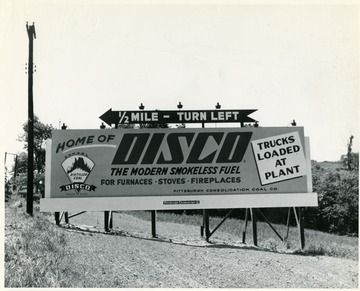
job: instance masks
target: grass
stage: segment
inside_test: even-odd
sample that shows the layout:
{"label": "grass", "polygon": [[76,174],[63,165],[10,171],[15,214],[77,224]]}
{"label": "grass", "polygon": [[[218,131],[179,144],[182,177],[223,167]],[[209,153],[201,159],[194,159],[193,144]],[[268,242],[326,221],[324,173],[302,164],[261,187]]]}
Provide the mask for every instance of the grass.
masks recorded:
{"label": "grass", "polygon": [[[74,262],[75,255],[70,252],[64,232],[49,221],[44,213],[39,213],[35,205],[33,217],[25,214],[25,200],[18,196],[6,196],[5,221],[5,287],[9,288],[18,287],[45,287],[49,288],[60,287],[75,287],[88,286],[89,282],[85,282]],[[354,260],[358,260],[358,238],[353,237],[341,236],[310,230],[305,230],[306,240],[306,248],[302,251],[299,246],[298,230],[292,226],[289,231],[289,239],[284,243],[280,241],[266,223],[258,222],[258,246],[262,249],[275,252],[290,252],[311,255],[323,255]],[[195,215],[176,214],[169,212],[158,211],[157,220],[182,224],[199,226],[202,221],[202,215]],[[233,218],[229,218],[218,230],[238,236],[241,242],[244,222]],[[145,211],[126,212],[145,220],[150,220],[150,213]],[[246,243],[252,244],[252,237],[251,224],[249,223],[247,231]],[[215,228],[222,218],[216,217],[210,217],[211,229]],[[287,230],[286,225],[273,225],[283,236]]]}
{"label": "grass", "polygon": [[307,230],[305,231],[307,245],[305,248],[305,253],[312,254],[321,254],[336,257],[349,259],[354,260],[358,260],[358,237],[341,236],[322,232],[311,230]]}
{"label": "grass", "polygon": [[[305,229],[305,247],[302,251],[300,244],[299,232],[297,227],[290,227],[288,238],[285,242],[282,242],[271,229],[267,223],[263,222],[257,222],[258,236],[258,247],[266,250],[278,252],[292,252],[300,254],[313,255],[323,255],[354,260],[358,260],[358,237],[341,236],[313,230]],[[202,216],[196,214],[192,215],[176,214],[165,211],[158,211],[157,216],[157,221],[163,221],[191,225],[201,225],[202,220]],[[244,221],[233,218],[228,218],[221,227],[217,230],[235,235],[242,241],[242,237],[244,229]],[[150,220],[150,214],[145,211],[134,211],[129,213],[144,220]],[[280,234],[284,238],[287,232],[287,225],[273,224],[274,227]],[[246,243],[252,244],[253,240],[251,226],[251,221],[249,221],[246,233]],[[221,221],[223,217],[210,217],[210,230],[214,229]]]}
{"label": "grass", "polygon": [[73,258],[66,247],[66,240],[63,233],[55,226],[46,219],[43,214],[35,212],[33,217],[26,215],[22,205],[26,203],[18,198],[17,200],[9,199],[5,212],[5,287],[9,288],[18,287],[74,287],[74,282],[80,282],[80,275],[71,266]]}

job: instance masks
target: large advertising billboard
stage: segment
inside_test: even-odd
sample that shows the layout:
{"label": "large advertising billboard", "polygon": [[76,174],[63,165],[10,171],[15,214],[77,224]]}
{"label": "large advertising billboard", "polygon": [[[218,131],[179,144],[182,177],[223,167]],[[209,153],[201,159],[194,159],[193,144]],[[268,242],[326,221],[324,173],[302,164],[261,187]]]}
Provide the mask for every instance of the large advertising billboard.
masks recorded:
{"label": "large advertising billboard", "polygon": [[228,128],[154,129],[115,129],[93,130],[54,130],[47,149],[46,172],[46,196],[41,203],[42,210],[54,210],[58,207],[75,207],[80,210],[79,204],[94,210],[201,208],[215,208],[242,207],[254,203],[253,207],[275,207],[277,200],[289,199],[288,204],[304,204],[300,206],[316,206],[316,196],[311,190],[310,159],[302,127],[246,127],[244,128]]}

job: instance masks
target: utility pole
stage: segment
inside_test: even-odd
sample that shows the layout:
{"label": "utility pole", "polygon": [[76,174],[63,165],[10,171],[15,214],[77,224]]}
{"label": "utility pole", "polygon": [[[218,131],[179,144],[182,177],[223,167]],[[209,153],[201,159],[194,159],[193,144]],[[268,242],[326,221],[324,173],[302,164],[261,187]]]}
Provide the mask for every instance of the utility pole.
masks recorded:
{"label": "utility pole", "polygon": [[27,213],[33,216],[33,184],[34,176],[33,169],[34,147],[34,124],[33,101],[33,40],[36,39],[35,24],[29,26],[27,22],[26,27],[29,40],[29,50],[28,73],[28,160],[27,183]]}

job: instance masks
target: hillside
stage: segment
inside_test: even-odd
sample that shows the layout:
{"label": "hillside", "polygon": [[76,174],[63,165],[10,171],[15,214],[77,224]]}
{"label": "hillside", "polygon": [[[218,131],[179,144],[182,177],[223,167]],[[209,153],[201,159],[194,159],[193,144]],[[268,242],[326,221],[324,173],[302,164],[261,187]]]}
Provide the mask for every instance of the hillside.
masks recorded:
{"label": "hillside", "polygon": [[[11,208],[7,207],[6,216],[6,255],[5,271],[8,287],[20,287],[16,282],[16,278],[21,282],[29,282],[21,287],[123,287],[129,288],[148,287],[160,288],[165,287],[212,288],[358,288],[358,261],[354,260],[317,255],[308,255],[291,251],[278,252],[242,244],[239,237],[219,230],[208,243],[199,235],[199,226],[159,221],[157,225],[158,238],[151,238],[150,222],[133,216],[129,213],[114,213],[114,231],[107,235],[103,230],[103,212],[86,213],[70,219],[70,225],[54,226],[53,216],[35,216],[35,225],[28,226],[34,219],[23,214],[24,209],[16,202]],[[41,239],[41,243],[46,243],[46,252],[41,250],[39,256],[26,252],[25,243],[30,250],[32,238],[23,243],[20,238],[30,237],[38,232],[45,237]],[[31,283],[31,268],[45,265],[52,272],[43,276],[50,279],[44,282],[37,276],[35,282]],[[27,267],[20,276],[19,272],[23,267]],[[45,272],[45,267],[34,273]],[[57,259],[55,264],[49,261]],[[40,233],[35,229],[41,227]],[[57,252],[62,254],[57,258]],[[47,232],[51,236],[46,238]],[[49,245],[57,237],[59,238]]]}
{"label": "hillside", "polygon": [[338,168],[342,168],[344,166],[340,163],[342,162],[336,161],[325,161],[321,162],[317,162],[321,167],[326,168],[330,168],[334,169]]}
{"label": "hillside", "polygon": [[321,161],[323,162],[312,161],[313,165],[317,165],[321,167],[321,168],[328,169],[340,169],[344,167],[340,161]]}

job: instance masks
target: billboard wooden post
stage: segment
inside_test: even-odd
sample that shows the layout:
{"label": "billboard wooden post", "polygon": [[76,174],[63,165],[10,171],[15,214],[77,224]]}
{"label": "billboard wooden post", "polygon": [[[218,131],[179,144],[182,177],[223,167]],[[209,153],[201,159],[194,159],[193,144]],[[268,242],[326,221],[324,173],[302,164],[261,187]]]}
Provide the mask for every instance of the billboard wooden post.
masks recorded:
{"label": "billboard wooden post", "polygon": [[[206,240],[209,240],[210,233],[209,216],[209,210],[205,209],[204,208],[202,212],[203,218],[203,225],[201,227],[201,236],[203,236],[205,230],[205,234]],[[202,124],[202,128],[205,128],[205,124],[203,122]]]}
{"label": "billboard wooden post", "polygon": [[244,218],[245,222],[244,229],[242,235],[242,243],[245,243],[246,239],[246,233],[248,221],[249,208],[246,208],[245,213],[245,220]]}
{"label": "billboard wooden post", "polygon": [[305,247],[305,239],[304,228],[304,224],[302,212],[302,207],[294,207],[295,218],[296,218],[299,234],[300,239],[300,243],[301,249],[304,249]]}
{"label": "billboard wooden post", "polygon": [[108,225],[110,230],[112,230],[113,225],[112,224],[112,219],[113,215],[112,211],[109,211],[109,216]]}
{"label": "billboard wooden post", "polygon": [[207,241],[209,241],[210,233],[210,229],[209,214],[209,210],[206,210],[205,208],[204,213],[204,220],[205,226],[204,224],[205,230],[205,236]]}
{"label": "billboard wooden post", "polygon": [[297,208],[299,209],[299,219],[300,223],[299,228],[300,235],[301,247],[303,250],[305,247],[305,240],[304,227],[303,212],[303,208],[301,207]]}
{"label": "billboard wooden post", "polygon": [[112,211],[104,211],[104,228],[106,232],[109,232],[113,227],[113,215]]}
{"label": "billboard wooden post", "polygon": [[55,219],[55,221],[56,225],[60,225],[60,212],[56,212],[54,213]]}
{"label": "billboard wooden post", "polygon": [[251,217],[252,223],[253,239],[253,243],[256,247],[257,245],[257,220],[256,209],[252,208],[250,208]]}
{"label": "billboard wooden post", "polygon": [[[303,220],[302,211],[302,207],[294,207],[295,216],[296,218],[299,231],[300,241],[301,249],[304,249],[305,245],[304,223]],[[308,183],[308,190],[312,189],[312,183],[310,179],[310,183]],[[296,126],[296,123],[294,119],[293,122],[291,124],[292,126]],[[311,165],[309,161],[308,162],[308,167],[312,168],[311,167]],[[309,148],[307,148],[307,152],[310,156]],[[311,179],[311,177],[309,178]],[[311,186],[309,186],[310,184]]]}
{"label": "billboard wooden post", "polygon": [[[202,224],[200,228],[200,232],[202,237],[204,236],[204,230],[206,227],[206,218],[205,220],[206,215],[206,211],[204,208],[202,211]],[[202,128],[206,127],[205,126],[204,122],[203,124],[202,122]]]}
{"label": "billboard wooden post", "polygon": [[287,241],[289,235],[290,227],[290,221],[291,211],[291,207],[289,207],[288,210],[287,218],[286,227],[287,229],[286,234],[284,240]]}
{"label": "billboard wooden post", "polygon": [[203,217],[201,229],[201,236],[204,236],[204,231],[205,233],[205,237],[208,239],[210,233],[209,218],[209,210],[205,209],[203,209],[202,212],[202,217]]}
{"label": "billboard wooden post", "polygon": [[[104,211],[104,229],[107,233],[108,232],[113,228],[113,215],[111,211]],[[100,127],[100,129],[104,129],[106,128],[105,125],[102,124]],[[115,128],[118,128],[118,124],[115,124]]]}
{"label": "billboard wooden post", "polygon": [[110,231],[109,228],[109,215],[110,211],[104,211],[104,228],[105,232],[109,232]]}
{"label": "billboard wooden post", "polygon": [[156,230],[156,218],[157,214],[156,210],[152,210],[151,213],[151,225],[152,233],[152,237],[155,238],[157,237]]}

